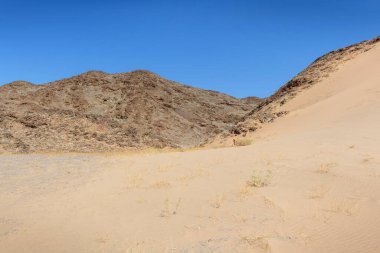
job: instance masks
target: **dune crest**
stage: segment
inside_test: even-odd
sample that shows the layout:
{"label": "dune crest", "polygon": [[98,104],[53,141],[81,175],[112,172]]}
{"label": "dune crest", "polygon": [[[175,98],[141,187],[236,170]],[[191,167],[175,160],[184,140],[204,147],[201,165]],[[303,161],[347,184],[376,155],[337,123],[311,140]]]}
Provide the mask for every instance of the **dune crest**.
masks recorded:
{"label": "dune crest", "polygon": [[[255,131],[261,128],[263,124],[269,123],[273,122],[276,118],[280,117],[288,113],[287,108],[283,106],[304,91],[327,79],[331,75],[343,66],[349,61],[366,52],[374,48],[380,41],[380,37],[376,37],[376,38],[333,51],[317,59],[309,66],[288,82],[272,95],[259,103],[258,106],[245,116],[243,121],[238,123],[236,127],[231,131],[236,134],[240,134]],[[318,97],[313,97],[312,100],[321,99]]]}

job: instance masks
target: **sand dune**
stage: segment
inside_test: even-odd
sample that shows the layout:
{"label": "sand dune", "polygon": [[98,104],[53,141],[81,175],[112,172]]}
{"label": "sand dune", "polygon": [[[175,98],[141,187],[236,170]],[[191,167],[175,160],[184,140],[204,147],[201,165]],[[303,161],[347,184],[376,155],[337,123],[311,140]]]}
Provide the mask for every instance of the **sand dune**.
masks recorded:
{"label": "sand dune", "polygon": [[249,136],[253,141],[251,146],[169,153],[128,155],[120,154],[88,155],[78,154],[54,155],[0,155],[0,251],[5,253],[18,252],[191,252],[282,252],[296,253],[319,252],[343,253],[350,252],[377,253],[380,249],[380,124],[380,45],[372,49],[341,65],[338,70],[319,83],[299,94],[284,106],[289,113]]}

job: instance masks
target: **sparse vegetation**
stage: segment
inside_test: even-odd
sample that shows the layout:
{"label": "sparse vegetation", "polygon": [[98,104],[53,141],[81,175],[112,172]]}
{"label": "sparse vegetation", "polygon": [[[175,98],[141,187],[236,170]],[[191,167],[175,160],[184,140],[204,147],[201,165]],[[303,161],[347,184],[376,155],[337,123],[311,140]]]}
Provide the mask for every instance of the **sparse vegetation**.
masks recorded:
{"label": "sparse vegetation", "polygon": [[159,189],[170,188],[171,186],[170,182],[163,180],[162,181],[158,181],[152,184],[151,187],[157,189]]}
{"label": "sparse vegetation", "polygon": [[357,201],[358,200],[344,199],[334,199],[333,201],[332,199],[330,206],[327,208],[322,210],[333,213],[339,213],[343,214],[347,216],[351,216],[358,212],[359,207]]}
{"label": "sparse vegetation", "polygon": [[182,199],[180,197],[177,201],[174,206],[172,205],[171,204],[168,198],[166,198],[164,204],[164,208],[161,210],[160,217],[169,217],[178,213],[179,208],[181,204]]}
{"label": "sparse vegetation", "polygon": [[321,174],[326,174],[330,172],[331,168],[335,166],[335,163],[324,163],[326,164],[321,164],[317,172]]}
{"label": "sparse vegetation", "polygon": [[245,184],[238,190],[237,195],[241,200],[242,200],[246,199],[251,193],[251,187],[247,184]]}
{"label": "sparse vegetation", "polygon": [[269,170],[265,171],[254,171],[252,176],[251,176],[250,180],[247,181],[247,185],[251,187],[256,187],[258,188],[263,187],[269,185],[272,178],[272,172]]}
{"label": "sparse vegetation", "polygon": [[217,194],[211,201],[211,206],[215,208],[220,208],[225,200],[225,195],[223,194]]}
{"label": "sparse vegetation", "polygon": [[242,241],[255,248],[260,250],[262,252],[269,252],[270,250],[270,246],[268,241],[265,237],[261,236],[240,236]]}
{"label": "sparse vegetation", "polygon": [[250,139],[234,139],[233,142],[234,146],[246,146],[251,145],[253,141]]}

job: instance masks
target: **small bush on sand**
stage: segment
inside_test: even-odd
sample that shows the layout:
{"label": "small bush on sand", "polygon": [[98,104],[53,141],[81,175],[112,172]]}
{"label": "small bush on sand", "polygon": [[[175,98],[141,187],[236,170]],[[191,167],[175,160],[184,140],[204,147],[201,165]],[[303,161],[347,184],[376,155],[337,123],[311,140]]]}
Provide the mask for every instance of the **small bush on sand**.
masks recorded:
{"label": "small bush on sand", "polygon": [[272,177],[272,174],[270,170],[266,170],[268,171],[254,171],[249,181],[247,181],[247,185],[251,187],[256,187],[258,188],[263,187],[269,185],[270,182]]}
{"label": "small bush on sand", "polygon": [[234,139],[233,142],[234,146],[245,146],[250,145],[252,144],[252,140],[248,139]]}

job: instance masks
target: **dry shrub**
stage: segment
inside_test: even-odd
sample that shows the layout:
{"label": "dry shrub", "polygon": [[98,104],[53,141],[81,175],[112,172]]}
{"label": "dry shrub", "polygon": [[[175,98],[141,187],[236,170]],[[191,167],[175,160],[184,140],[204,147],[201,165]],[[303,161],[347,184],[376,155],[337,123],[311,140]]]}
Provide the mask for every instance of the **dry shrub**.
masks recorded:
{"label": "dry shrub", "polygon": [[234,146],[246,146],[251,145],[253,141],[249,139],[234,139],[233,142]]}
{"label": "dry shrub", "polygon": [[263,187],[269,185],[270,182],[272,177],[272,172],[269,170],[265,171],[254,171],[252,176],[251,176],[250,180],[247,181],[247,185],[251,187],[256,187],[258,188]]}

